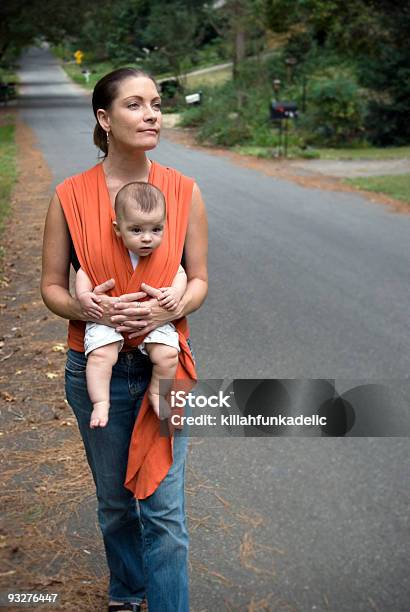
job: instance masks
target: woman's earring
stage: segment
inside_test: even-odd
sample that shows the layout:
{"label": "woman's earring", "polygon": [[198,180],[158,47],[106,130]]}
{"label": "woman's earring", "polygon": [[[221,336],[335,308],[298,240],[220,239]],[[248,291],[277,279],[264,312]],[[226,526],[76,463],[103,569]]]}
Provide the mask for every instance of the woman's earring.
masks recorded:
{"label": "woman's earring", "polygon": [[109,133],[107,130],[106,135],[107,148],[109,145]]}

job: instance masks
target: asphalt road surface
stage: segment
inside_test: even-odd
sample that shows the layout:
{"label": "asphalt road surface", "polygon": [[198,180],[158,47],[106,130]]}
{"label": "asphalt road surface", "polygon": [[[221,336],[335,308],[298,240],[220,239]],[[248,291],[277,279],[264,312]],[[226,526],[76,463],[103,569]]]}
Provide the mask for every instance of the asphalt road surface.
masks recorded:
{"label": "asphalt road surface", "polygon": [[[311,190],[238,166],[225,159],[163,140],[151,157],[196,178],[207,204],[210,224],[210,290],[206,304],[190,318],[193,342],[201,378],[315,378],[344,380],[344,390],[353,387],[356,380],[388,381],[397,415],[395,434],[408,433],[408,386],[410,367],[409,279],[410,247],[410,216],[398,215],[355,194]],[[407,437],[385,438],[213,438],[205,437],[192,439],[188,478],[188,506],[191,519],[192,611],[245,610],[250,601],[267,600],[272,611],[355,611],[404,612],[410,609],[409,547],[409,443]],[[35,131],[41,149],[53,173],[55,183],[96,163],[98,153],[92,143],[93,119],[89,96],[71,82],[46,50],[32,50],[22,59],[21,116]],[[82,529],[94,531],[94,499],[82,509]]]}

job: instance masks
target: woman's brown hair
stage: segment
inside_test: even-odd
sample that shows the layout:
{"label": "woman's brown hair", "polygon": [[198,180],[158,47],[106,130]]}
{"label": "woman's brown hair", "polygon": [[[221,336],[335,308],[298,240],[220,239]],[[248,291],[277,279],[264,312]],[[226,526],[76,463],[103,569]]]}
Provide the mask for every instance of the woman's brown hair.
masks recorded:
{"label": "woman's brown hair", "polygon": [[107,135],[99,123],[97,117],[97,110],[100,109],[108,110],[115,99],[117,95],[118,89],[121,82],[130,77],[145,77],[151,79],[158,91],[158,86],[154,78],[149,74],[142,70],[127,67],[114,70],[103,77],[97,82],[94,88],[92,98],[92,103],[94,115],[96,119],[96,124],[93,137],[94,144],[104,153],[104,157],[108,155]]}

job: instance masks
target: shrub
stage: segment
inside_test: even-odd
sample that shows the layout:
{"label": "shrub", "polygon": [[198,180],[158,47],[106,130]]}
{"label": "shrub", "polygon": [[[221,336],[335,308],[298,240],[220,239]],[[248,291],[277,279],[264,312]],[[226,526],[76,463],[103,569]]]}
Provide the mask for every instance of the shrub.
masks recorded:
{"label": "shrub", "polygon": [[197,127],[201,125],[204,121],[204,116],[206,112],[203,105],[199,105],[197,106],[193,106],[184,110],[179,123],[179,126],[184,127]]}
{"label": "shrub", "polygon": [[366,126],[372,143],[380,146],[403,145],[410,143],[410,123],[408,119],[410,115],[410,51],[407,51],[407,57],[394,50],[384,52],[378,60],[370,61],[366,64],[367,72],[362,67],[362,80],[373,88],[373,95],[370,101],[366,118]]}
{"label": "shrub", "polygon": [[[329,57],[323,58],[315,47],[311,49],[309,61],[299,72],[292,83],[283,80],[278,99],[294,101],[299,105],[299,119],[288,121],[288,144],[297,149],[304,149],[310,145],[322,145],[336,147],[344,145],[353,146],[365,144],[365,123],[369,94],[358,86],[354,66],[333,54],[331,58],[334,63],[329,65]],[[236,81],[229,81],[218,87],[204,89],[204,103],[200,106],[183,111],[182,125],[200,127],[199,139],[222,146],[247,145],[257,147],[276,147],[278,140],[278,124],[269,120],[269,105],[274,95],[271,82],[273,76],[281,78],[286,72],[283,62],[283,56],[277,55],[270,57],[264,66],[248,61],[242,66]],[[304,81],[307,86],[306,112],[302,112],[303,86]]]}
{"label": "shrub", "polygon": [[305,132],[306,142],[331,146],[340,146],[344,144],[351,144],[358,140],[363,140],[366,105],[362,92],[355,78],[349,71],[338,68],[331,70],[327,70],[310,80],[308,84],[308,102],[306,115],[300,119]]}
{"label": "shrub", "polygon": [[250,128],[240,117],[229,117],[221,115],[217,115],[208,119],[199,130],[198,137],[201,142],[206,142],[221,146],[233,146],[240,143],[249,142],[251,133]]}

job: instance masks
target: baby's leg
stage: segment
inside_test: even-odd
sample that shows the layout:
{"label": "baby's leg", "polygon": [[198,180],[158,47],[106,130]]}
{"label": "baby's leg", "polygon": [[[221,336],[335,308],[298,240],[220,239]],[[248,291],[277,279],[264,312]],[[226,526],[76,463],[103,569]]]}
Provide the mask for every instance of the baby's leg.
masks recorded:
{"label": "baby's leg", "polygon": [[[178,363],[178,349],[159,343],[147,343],[145,347],[153,366],[151,381],[148,391],[150,402],[155,413],[159,418],[160,404],[162,408],[161,415],[164,419],[166,415],[166,410],[167,404],[165,398],[174,379]],[[161,379],[165,379],[170,381],[166,388],[160,390],[159,385]]]}
{"label": "baby's leg", "polygon": [[118,359],[118,353],[120,349],[121,342],[117,341],[103,346],[91,351],[88,355],[86,369],[87,387],[90,398],[93,405],[93,410],[91,415],[90,424],[90,428],[101,427],[105,427],[108,421],[109,404],[110,394],[110,384],[112,373],[112,369]]}

